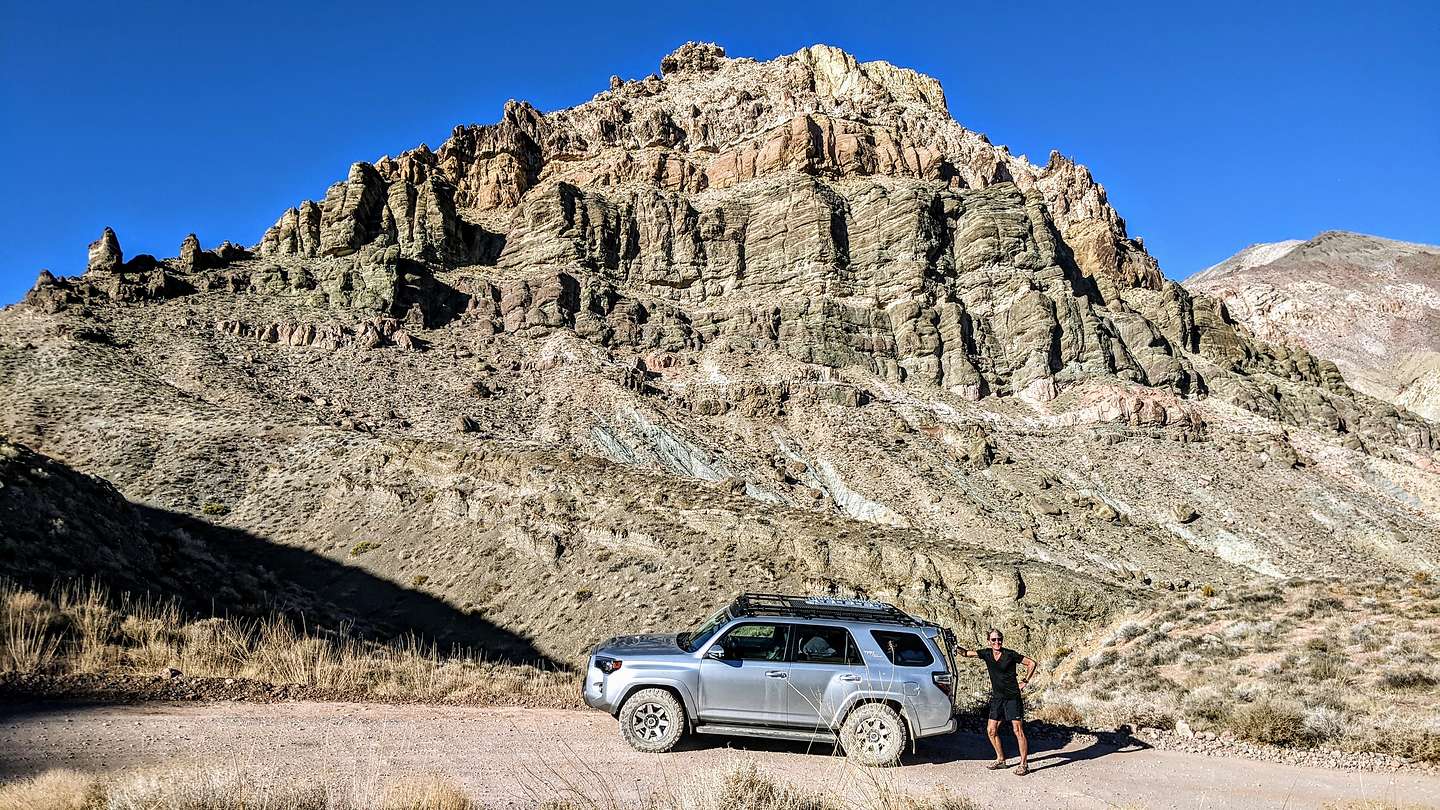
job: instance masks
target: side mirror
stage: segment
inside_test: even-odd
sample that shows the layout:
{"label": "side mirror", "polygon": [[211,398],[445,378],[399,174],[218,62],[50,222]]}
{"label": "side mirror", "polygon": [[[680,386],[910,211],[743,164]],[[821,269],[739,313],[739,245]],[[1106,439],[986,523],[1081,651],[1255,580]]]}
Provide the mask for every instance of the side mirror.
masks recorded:
{"label": "side mirror", "polygon": [[707,658],[715,660],[725,660],[726,652],[723,645],[717,643],[713,645],[706,651],[705,656]]}

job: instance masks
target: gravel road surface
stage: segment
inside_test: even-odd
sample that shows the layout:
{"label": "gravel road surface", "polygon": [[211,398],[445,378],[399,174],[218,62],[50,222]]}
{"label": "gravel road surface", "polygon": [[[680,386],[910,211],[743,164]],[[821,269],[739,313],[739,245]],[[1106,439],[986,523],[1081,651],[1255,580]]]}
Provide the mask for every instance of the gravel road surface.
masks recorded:
{"label": "gravel road surface", "polygon": [[837,792],[860,802],[880,784],[916,793],[943,789],[971,797],[984,806],[1027,806],[1053,808],[1306,808],[1357,800],[1434,806],[1440,796],[1440,775],[1348,772],[1135,747],[1117,749],[1088,738],[1034,741],[1031,776],[986,771],[988,744],[981,735],[963,733],[925,744],[898,769],[876,770],[853,767],[825,746],[706,737],[693,738],[668,755],[642,755],[620,741],[614,721],[603,712],[296,702],[272,704],[218,703],[111,705],[48,704],[0,705],[0,782],[60,766],[96,772],[190,764],[244,764],[263,771],[312,778],[383,779],[425,773],[438,774],[494,806],[525,806],[575,790],[627,807],[655,791],[683,792],[741,759],[753,759],[762,770],[815,790]]}

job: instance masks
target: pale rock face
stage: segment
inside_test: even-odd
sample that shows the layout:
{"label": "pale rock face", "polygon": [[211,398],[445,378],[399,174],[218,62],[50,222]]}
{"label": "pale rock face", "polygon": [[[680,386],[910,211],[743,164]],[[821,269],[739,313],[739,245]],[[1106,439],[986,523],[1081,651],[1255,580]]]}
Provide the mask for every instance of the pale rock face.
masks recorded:
{"label": "pale rock face", "polygon": [[1309,241],[1294,240],[1253,246],[1186,280],[1185,286],[1221,299],[1231,316],[1263,339],[1304,348],[1335,363],[1348,382],[1364,392],[1392,402],[1429,419],[1440,419],[1440,247],[1402,242],[1343,232],[1326,232]]}
{"label": "pale rock face", "polygon": [[115,272],[121,269],[124,263],[123,253],[116,234],[112,228],[106,227],[99,239],[91,243],[87,252],[87,272]]}

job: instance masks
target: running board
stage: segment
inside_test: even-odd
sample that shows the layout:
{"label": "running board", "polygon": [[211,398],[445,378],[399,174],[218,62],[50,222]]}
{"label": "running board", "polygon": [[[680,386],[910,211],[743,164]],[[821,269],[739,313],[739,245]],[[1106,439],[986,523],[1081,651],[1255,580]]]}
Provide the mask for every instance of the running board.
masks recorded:
{"label": "running board", "polygon": [[834,733],[827,731],[810,731],[799,729],[734,725],[705,724],[694,727],[696,733],[721,735],[754,737],[834,744],[838,743],[838,738]]}

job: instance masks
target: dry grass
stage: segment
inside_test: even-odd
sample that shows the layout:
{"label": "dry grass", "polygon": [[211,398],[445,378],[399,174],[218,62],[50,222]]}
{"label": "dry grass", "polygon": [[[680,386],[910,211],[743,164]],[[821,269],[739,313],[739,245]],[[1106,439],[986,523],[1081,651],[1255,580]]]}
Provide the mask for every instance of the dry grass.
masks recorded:
{"label": "dry grass", "polygon": [[1195,730],[1264,743],[1296,747],[1326,746],[1355,751],[1374,751],[1440,762],[1440,622],[1440,588],[1429,576],[1399,580],[1364,582],[1311,580],[1263,585],[1216,594],[1181,596],[1141,616],[1130,617],[1090,642],[1090,655],[1081,653],[1062,665],[1044,700],[1070,724],[1112,725],[1121,723],[1169,728],[1183,721]]}
{"label": "dry grass", "polygon": [[94,673],[149,676],[171,667],[188,677],[244,679],[274,684],[297,684],[350,699],[445,702],[486,705],[508,704],[573,706],[578,692],[573,675],[526,666],[489,662],[480,655],[461,650],[444,653],[412,636],[388,643],[366,641],[338,633],[322,633],[278,616],[263,619],[186,617],[174,603],[126,595],[115,600],[101,588],[65,585],[47,597],[0,581],[0,672],[55,674]]}
{"label": "dry grass", "polygon": [[105,779],[67,770],[58,770],[0,787],[0,810],[480,810],[481,806],[452,785],[437,779],[425,778],[378,785],[372,780],[307,783],[280,779],[257,772],[224,768],[192,768],[131,774]]}
{"label": "dry grass", "polygon": [[[393,782],[362,776],[346,781],[298,781],[247,769],[191,767],[183,769],[128,773],[106,779],[68,770],[57,770],[0,787],[0,810],[478,810],[483,806],[444,778],[425,776]],[[538,785],[532,805],[548,810],[615,810],[634,807],[650,810],[979,810],[971,800],[944,793],[930,798],[904,793],[877,782],[858,802],[846,801],[826,793],[808,791],[778,780],[744,759],[712,779],[631,800],[621,800],[612,785],[597,785],[586,791],[565,790],[564,795],[542,796],[552,785]]]}

